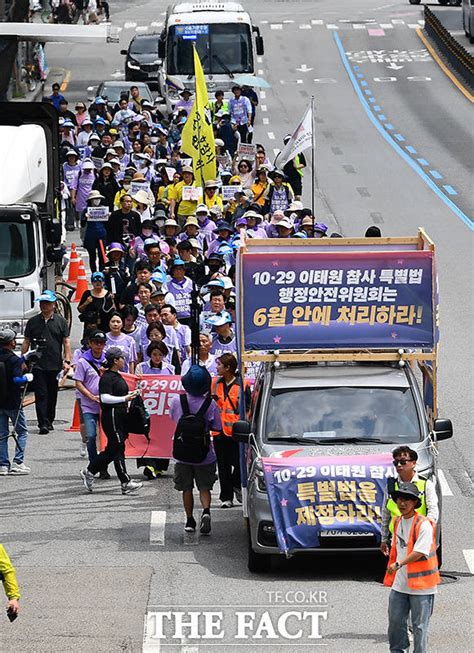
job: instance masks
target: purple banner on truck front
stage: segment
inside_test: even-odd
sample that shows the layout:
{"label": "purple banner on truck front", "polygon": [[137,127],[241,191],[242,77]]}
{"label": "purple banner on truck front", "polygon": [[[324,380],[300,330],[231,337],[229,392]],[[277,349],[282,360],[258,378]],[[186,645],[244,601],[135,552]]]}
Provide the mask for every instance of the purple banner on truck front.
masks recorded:
{"label": "purple banner on truck front", "polygon": [[244,336],[244,351],[254,350],[340,348],[366,348],[433,347],[434,341],[432,253],[428,251],[406,251],[402,252],[301,252],[296,256],[290,253],[244,253],[242,257],[242,289],[243,293],[241,322]]}
{"label": "purple banner on truck front", "polygon": [[391,452],[382,454],[346,456],[266,458],[262,459],[265,478],[279,549],[285,553],[300,549],[324,547],[324,539],[335,537],[358,537],[369,536],[372,542],[380,543],[382,501],[388,477],[394,476]]}

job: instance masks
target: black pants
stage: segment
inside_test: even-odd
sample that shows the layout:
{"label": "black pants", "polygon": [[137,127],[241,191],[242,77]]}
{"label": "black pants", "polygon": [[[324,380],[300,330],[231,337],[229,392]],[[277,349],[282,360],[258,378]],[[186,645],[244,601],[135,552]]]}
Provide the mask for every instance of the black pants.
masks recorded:
{"label": "black pants", "polygon": [[[97,271],[97,269],[102,271],[105,266],[103,259],[102,251],[100,247],[99,241],[94,242],[90,241],[85,241],[84,246],[87,251],[89,255],[89,262],[91,270],[91,273]],[[97,265],[97,259],[98,261],[98,268]]]}
{"label": "black pants", "polygon": [[240,489],[241,485],[239,447],[238,442],[233,441],[231,437],[222,434],[214,439],[214,447],[217,458],[218,474],[221,491],[219,497],[221,501],[232,501],[234,494],[234,488]]}
{"label": "black pants", "polygon": [[44,428],[53,423],[55,418],[58,390],[58,385],[57,376],[61,370],[47,371],[36,368],[34,370],[34,384],[35,406],[39,428]]}
{"label": "black pants", "polygon": [[241,137],[241,142],[244,143],[250,143],[249,139],[248,141],[249,136],[248,125],[246,124],[242,124],[238,125],[237,130],[239,133]]}
{"label": "black pants", "polygon": [[94,474],[106,469],[109,463],[113,462],[117,476],[122,484],[130,482],[130,478],[127,472],[125,462],[125,434],[119,429],[124,415],[118,410],[113,407],[111,411],[103,411],[101,417],[101,425],[107,439],[106,447],[88,467],[89,471]]}

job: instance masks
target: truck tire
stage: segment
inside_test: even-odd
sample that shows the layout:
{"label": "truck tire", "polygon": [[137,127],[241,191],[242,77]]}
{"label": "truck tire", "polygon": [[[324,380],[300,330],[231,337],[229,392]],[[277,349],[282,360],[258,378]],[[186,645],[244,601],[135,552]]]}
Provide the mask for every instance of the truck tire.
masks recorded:
{"label": "truck tire", "polygon": [[249,527],[247,531],[248,535],[248,568],[251,573],[265,573],[269,571],[271,567],[271,555],[267,554],[261,554],[257,553],[253,550],[252,545]]}
{"label": "truck tire", "polygon": [[438,0],[438,3],[444,6],[446,6],[448,4],[449,0]]}
{"label": "truck tire", "polygon": [[415,5],[416,5],[420,4],[421,0],[409,0],[410,4]]}

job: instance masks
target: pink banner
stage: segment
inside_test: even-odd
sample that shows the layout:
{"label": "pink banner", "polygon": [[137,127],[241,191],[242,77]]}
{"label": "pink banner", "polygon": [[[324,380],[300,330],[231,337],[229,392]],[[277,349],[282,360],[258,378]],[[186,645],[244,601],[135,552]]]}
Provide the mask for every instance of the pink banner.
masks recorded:
{"label": "pink banner", "polygon": [[[132,391],[139,387],[145,405],[151,416],[150,442],[141,434],[130,434],[126,442],[125,458],[172,458],[172,442],[176,424],[169,417],[169,406],[172,398],[183,391],[180,376],[172,376],[150,375],[139,376],[128,374],[122,374]],[[104,437],[101,431],[101,449],[105,446]]]}

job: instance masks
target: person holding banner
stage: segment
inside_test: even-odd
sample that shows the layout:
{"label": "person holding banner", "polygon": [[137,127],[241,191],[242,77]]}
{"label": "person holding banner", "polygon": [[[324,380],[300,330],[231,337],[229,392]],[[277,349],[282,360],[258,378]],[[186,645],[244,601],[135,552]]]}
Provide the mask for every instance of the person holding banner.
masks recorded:
{"label": "person holding banner", "polygon": [[126,425],[127,409],[127,402],[134,398],[139,393],[138,389],[130,393],[127,383],[120,373],[125,367],[125,358],[122,349],[114,346],[107,351],[103,365],[106,369],[99,382],[99,391],[101,414],[100,422],[107,441],[105,449],[90,463],[86,469],[81,470],[80,475],[87,491],[92,492],[95,474],[106,468],[110,462],[114,462],[114,467],[121,484],[122,494],[129,494],[141,488],[142,482],[132,481],[127,472],[125,461],[125,441],[128,436]]}
{"label": "person holding banner", "polygon": [[105,262],[100,243],[105,243],[107,238],[106,225],[109,215],[109,210],[105,203],[105,197],[97,190],[92,190],[89,194],[87,200],[87,207],[84,211],[81,217],[81,225],[85,225],[84,240],[84,246],[89,255],[89,264],[92,272],[105,268]]}

